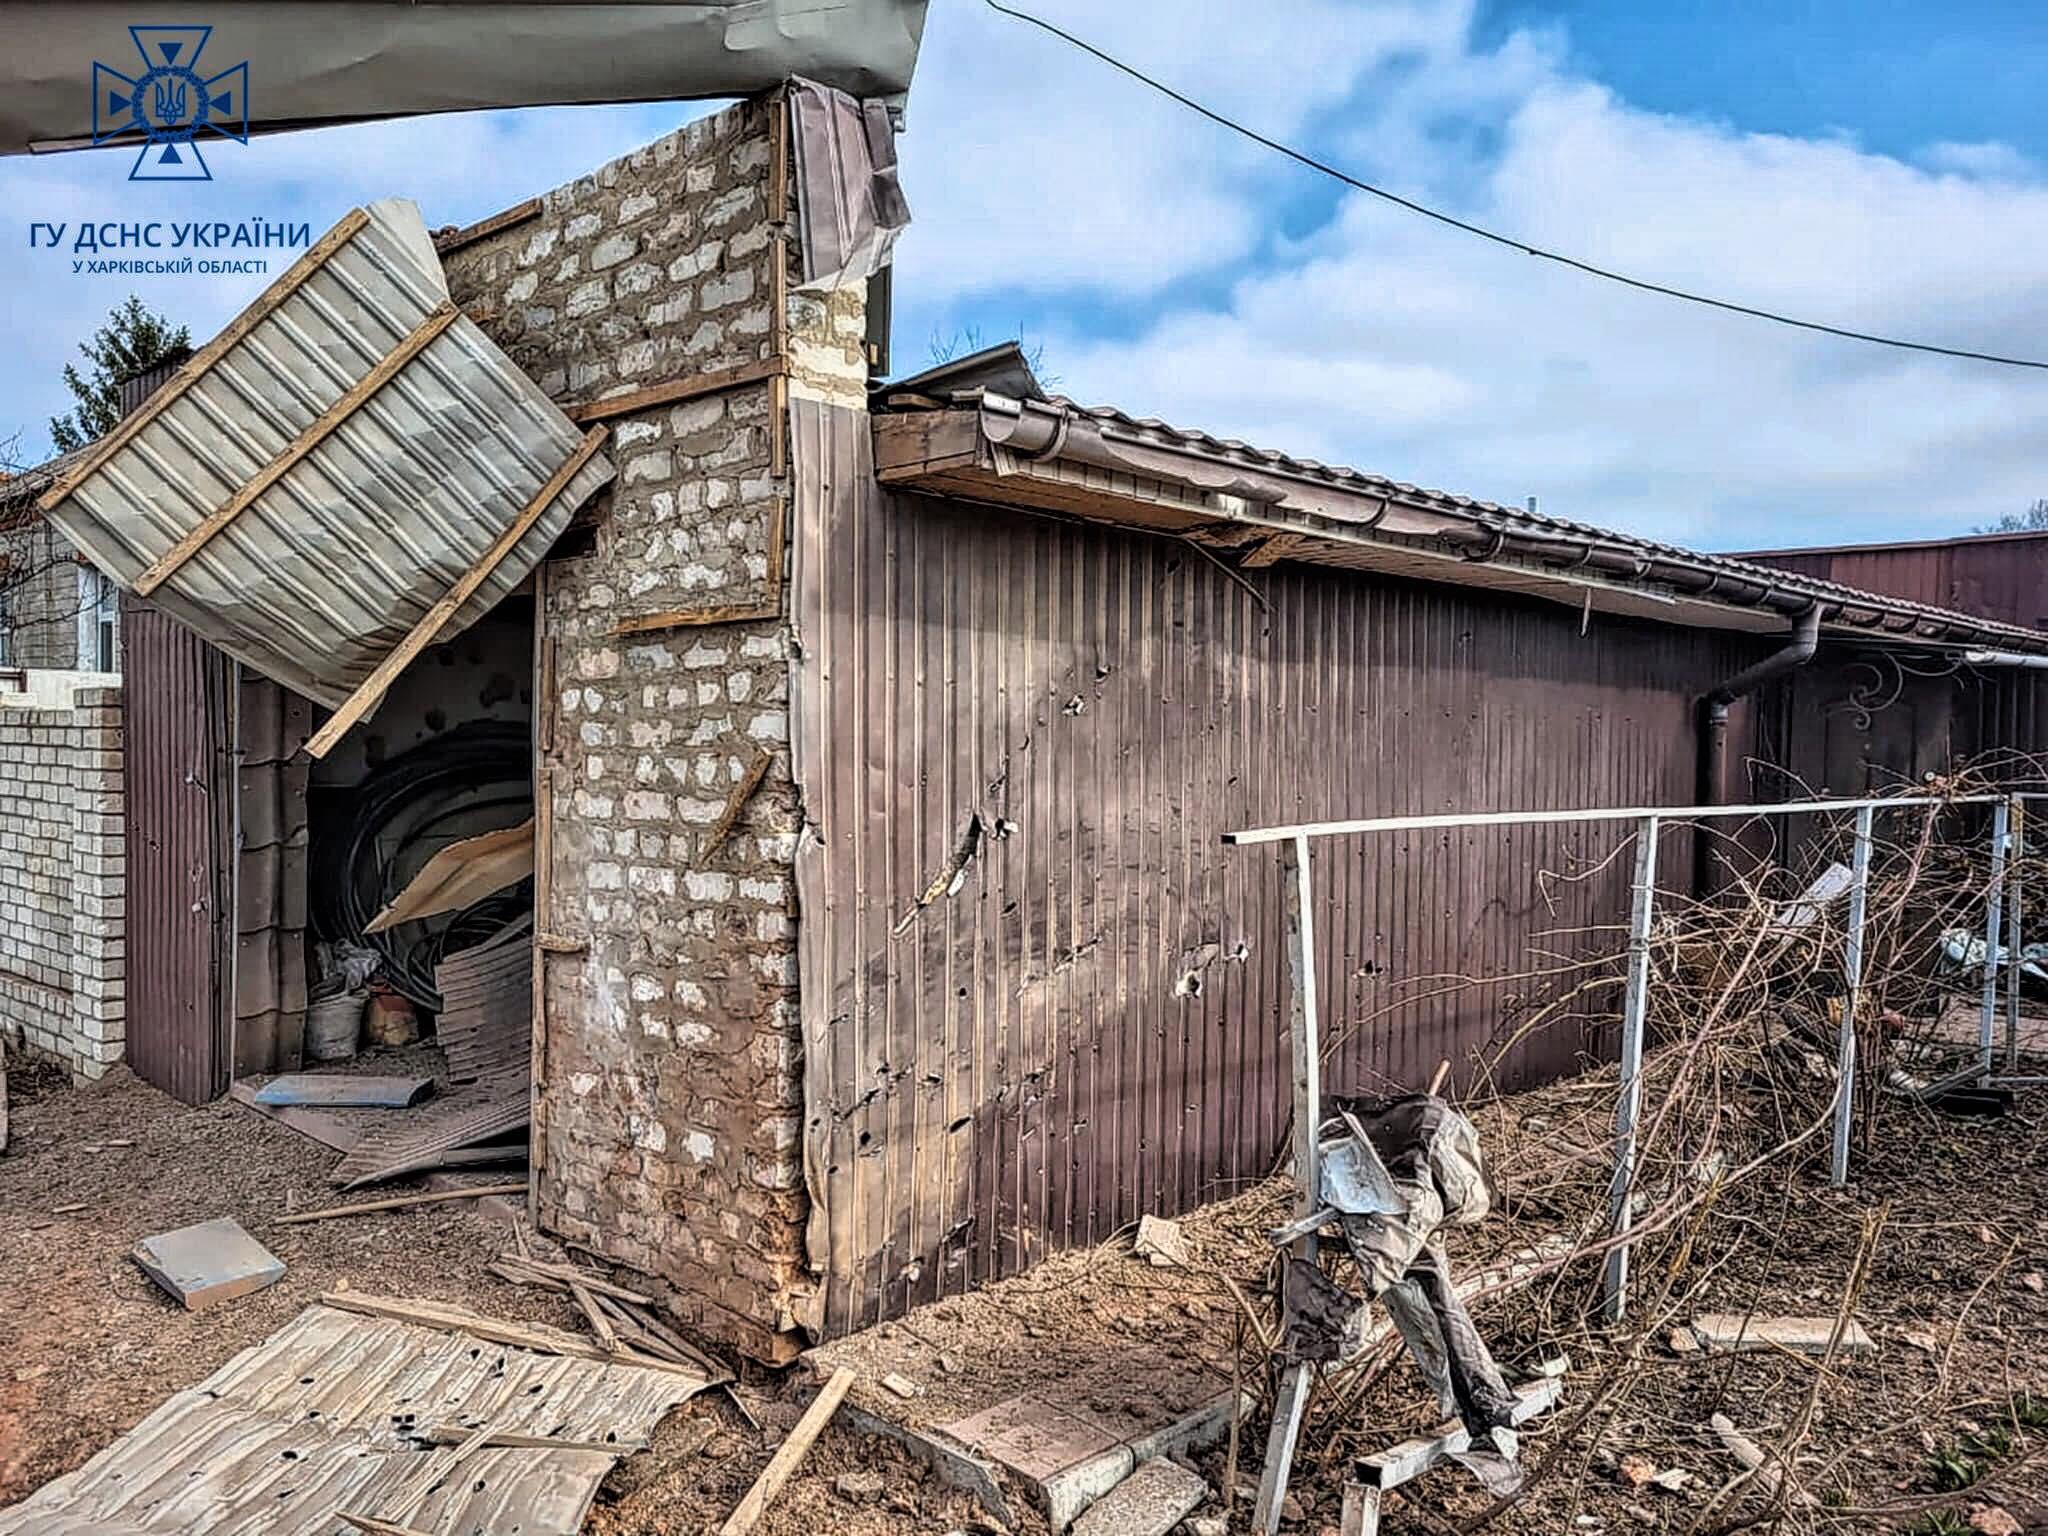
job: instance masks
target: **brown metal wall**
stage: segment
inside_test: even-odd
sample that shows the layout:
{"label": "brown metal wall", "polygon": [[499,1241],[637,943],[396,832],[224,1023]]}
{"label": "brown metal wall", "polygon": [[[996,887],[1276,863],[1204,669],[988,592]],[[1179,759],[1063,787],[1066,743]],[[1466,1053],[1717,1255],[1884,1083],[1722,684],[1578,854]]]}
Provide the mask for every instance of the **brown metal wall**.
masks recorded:
{"label": "brown metal wall", "polygon": [[297,694],[244,668],[236,667],[235,766],[236,821],[235,936],[233,1063],[235,1076],[295,1070],[302,1065],[306,996],[307,863],[308,836],[307,791],[310,763],[300,749],[315,727],[313,706]]}
{"label": "brown metal wall", "polygon": [[2048,538],[2021,534],[1879,548],[1760,553],[1744,557],[1808,576],[2022,626],[2048,627]]}
{"label": "brown metal wall", "polygon": [[231,845],[232,785],[227,752],[231,672],[225,657],[148,604],[123,595],[121,619],[124,720],[127,1056],[140,1077],[189,1103],[206,1102],[226,1089],[228,1069],[228,1021],[221,980],[226,975],[229,891],[227,850]]}
{"label": "brown metal wall", "polygon": [[[1379,814],[1689,801],[1696,771],[1693,699],[1761,647],[1685,629],[1598,621],[1588,636],[1571,610],[1289,565],[1250,573],[1269,607],[1186,542],[916,497],[881,498],[858,415],[796,406],[798,662],[792,688],[797,768],[814,837],[798,856],[811,1257],[826,1268],[826,1331],[838,1333],[1107,1234],[1144,1212],[1177,1212],[1267,1174],[1281,1145],[1287,1072],[1277,855],[1219,843],[1231,827]],[[1441,976],[1523,972],[1536,935],[1622,919],[1625,860],[1571,883],[1540,876],[1597,866],[1618,837],[1611,829],[1551,828],[1323,842],[1315,850],[1325,1023],[1332,1090],[1424,1079],[1442,1056],[1468,1064],[1542,993],[1528,980],[1447,996]],[[1600,1041],[1568,1026],[1511,1053],[1496,1080],[1508,1088],[1566,1069]],[[988,831],[957,892],[917,911],[977,814]],[[1688,879],[1685,839],[1667,844],[1668,879]]]}

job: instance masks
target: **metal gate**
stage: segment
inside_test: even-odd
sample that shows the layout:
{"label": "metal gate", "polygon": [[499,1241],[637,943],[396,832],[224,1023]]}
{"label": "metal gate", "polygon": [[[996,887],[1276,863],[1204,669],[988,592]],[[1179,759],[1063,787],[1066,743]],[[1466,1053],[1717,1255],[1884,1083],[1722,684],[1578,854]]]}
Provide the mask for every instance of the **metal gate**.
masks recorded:
{"label": "metal gate", "polygon": [[226,977],[232,913],[229,852],[232,846],[231,665],[222,654],[149,604],[123,594],[120,626],[123,658],[126,891],[126,1014],[128,1063],[141,1078],[189,1103],[207,1102],[227,1089],[230,1054]]}

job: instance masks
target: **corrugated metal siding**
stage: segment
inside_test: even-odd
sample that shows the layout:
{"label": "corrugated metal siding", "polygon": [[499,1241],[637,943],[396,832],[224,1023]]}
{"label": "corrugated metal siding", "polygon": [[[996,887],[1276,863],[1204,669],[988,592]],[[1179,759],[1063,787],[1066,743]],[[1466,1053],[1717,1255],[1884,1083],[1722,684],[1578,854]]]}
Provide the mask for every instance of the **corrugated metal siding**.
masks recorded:
{"label": "corrugated metal siding", "polygon": [[237,666],[235,730],[235,854],[234,1075],[294,1071],[302,1065],[306,993],[307,865],[308,835],[307,790],[311,764],[300,749],[314,728],[313,705],[279,685]]}
{"label": "corrugated metal siding", "polygon": [[[915,497],[882,497],[859,416],[798,401],[793,459],[799,474],[795,578],[802,654],[792,688],[796,769],[815,836],[798,856],[811,1260],[825,1267],[824,1330],[838,1334],[1111,1232],[1144,1211],[1177,1212],[1265,1175],[1281,1147],[1286,1099],[1285,979],[1276,857],[1219,844],[1228,828],[1328,817],[1499,808],[1688,802],[1696,773],[1693,699],[1759,651],[1759,642],[1599,619],[1588,636],[1558,607],[1288,565],[1251,573],[1271,610],[1186,542]],[[1460,1063],[1529,1008],[1536,986],[1508,982],[1449,996],[1440,977],[1526,970],[1536,935],[1621,919],[1627,872],[1611,828],[1542,828],[1319,844],[1316,877],[1332,1089],[1422,1080],[1444,1055]],[[1509,1088],[1565,1068],[1597,1041],[1567,1027],[1513,1053],[1495,1082]],[[976,814],[988,829],[960,887],[893,932],[944,869]],[[1682,838],[1667,846],[1670,881],[1689,878]]]}
{"label": "corrugated metal siding", "polygon": [[1860,548],[1756,554],[1744,558],[1804,575],[2026,627],[2048,628],[2048,540],[2030,535],[2007,538],[1973,538],[1941,543],[1909,544],[1886,548]]}
{"label": "corrugated metal siding", "polygon": [[126,890],[126,1057],[137,1075],[187,1103],[204,1103],[226,1090],[229,1059],[223,978],[227,962],[228,860],[232,784],[227,761],[230,665],[219,653],[153,606],[123,595],[122,612]]}
{"label": "corrugated metal siding", "polygon": [[[477,561],[574,452],[585,436],[465,315],[457,317],[165,581],[152,601],[229,654],[314,701],[337,707]],[[445,279],[416,207],[392,200],[370,207],[366,224],[269,310],[214,358],[195,358],[196,379],[48,511],[52,522],[125,589],[245,487],[449,301]],[[487,612],[522,582],[583,503],[613,477],[601,454],[582,466],[541,517],[441,631],[445,640]]]}

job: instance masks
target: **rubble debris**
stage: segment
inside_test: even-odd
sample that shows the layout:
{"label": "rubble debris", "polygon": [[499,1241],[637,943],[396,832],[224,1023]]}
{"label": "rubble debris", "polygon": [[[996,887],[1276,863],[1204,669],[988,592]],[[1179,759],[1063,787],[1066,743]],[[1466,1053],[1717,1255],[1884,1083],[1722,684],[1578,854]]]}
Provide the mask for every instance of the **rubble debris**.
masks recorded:
{"label": "rubble debris", "polygon": [[1209,1486],[1199,1475],[1164,1456],[1141,1463],[1131,1474],[1084,1511],[1071,1526],[1072,1536],[1164,1536],[1209,1496]]}
{"label": "rubble debris", "polygon": [[435,1085],[431,1077],[329,1073],[296,1073],[273,1078],[255,1092],[254,1103],[265,1108],[294,1107],[347,1108],[405,1108],[417,1104],[432,1094]]}
{"label": "rubble debris", "polygon": [[880,1385],[896,1396],[907,1400],[921,1395],[921,1390],[916,1383],[898,1373],[891,1372],[880,1379]]}
{"label": "rubble debris", "polygon": [[745,1536],[756,1527],[769,1505],[806,1456],[856,1379],[850,1368],[836,1370],[752,1486],[720,1528],[719,1536]]}
{"label": "rubble debris", "polygon": [[[1741,1433],[1725,1415],[1716,1412],[1709,1420],[1709,1426],[1726,1450],[1743,1468],[1743,1474],[1735,1482],[1753,1479],[1767,1501],[1775,1499],[1783,1481],[1782,1470],[1770,1456],[1752,1440]],[[1812,1505],[1813,1497],[1802,1490],[1796,1493],[1797,1501],[1804,1505]]]}
{"label": "rubble debris", "polygon": [[234,1219],[223,1217],[142,1239],[131,1256],[156,1284],[193,1312],[264,1289],[284,1276],[285,1265],[253,1239]]}
{"label": "rubble debris", "polygon": [[834,1489],[841,1496],[858,1502],[871,1503],[879,1499],[889,1486],[886,1476],[878,1471],[869,1469],[850,1471],[839,1475],[834,1482]]}
{"label": "rubble debris", "polygon": [[1134,1256],[1148,1261],[1155,1267],[1188,1267],[1189,1259],[1186,1241],[1179,1223],[1145,1213],[1140,1218],[1133,1250]]}
{"label": "rubble debris", "polygon": [[279,1225],[292,1225],[343,1217],[390,1211],[452,1201],[527,1193],[527,1184],[522,1181],[470,1187],[456,1190],[434,1191],[393,1197],[312,1211],[281,1215],[276,1219]]}
{"label": "rubble debris", "polygon": [[2025,1529],[2010,1512],[1998,1506],[1984,1505],[1972,1507],[1968,1515],[1969,1528],[1981,1536],[2024,1536]]}
{"label": "rubble debris", "polygon": [[1832,1342],[1834,1353],[1846,1355],[1873,1353],[1875,1344],[1864,1328],[1852,1319],[1842,1323],[1839,1343],[1833,1342],[1838,1320],[1833,1317],[1765,1317],[1736,1314],[1702,1314],[1693,1318],[1689,1328],[1697,1341],[1708,1353],[1730,1353],[1778,1350],[1815,1357],[1828,1356]]}

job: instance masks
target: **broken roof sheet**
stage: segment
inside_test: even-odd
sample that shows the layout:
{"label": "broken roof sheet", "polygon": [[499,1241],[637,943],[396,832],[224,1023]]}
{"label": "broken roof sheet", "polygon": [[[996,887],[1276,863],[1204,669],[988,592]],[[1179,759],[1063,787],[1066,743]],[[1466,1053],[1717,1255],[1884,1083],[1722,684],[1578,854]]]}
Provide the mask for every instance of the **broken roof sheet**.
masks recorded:
{"label": "broken roof sheet", "polygon": [[[352,212],[142,407],[71,465],[40,500],[51,521],[95,565],[240,661],[309,698],[339,708],[467,576],[587,447],[586,435],[450,301],[444,275],[416,206],[394,199]],[[438,630],[443,639],[460,631],[515,589],[563,531],[577,507],[613,477],[610,462],[592,453],[548,497],[531,524]]]}
{"label": "broken roof sheet", "polygon": [[[722,98],[748,95],[799,74],[863,97],[900,98],[911,83],[928,0],[641,0],[604,4],[469,3],[424,5],[405,0],[299,0],[291,5],[230,0],[201,8],[211,26],[129,26],[156,20],[126,4],[0,0],[0,30],[10,45],[0,61],[0,154],[77,146],[113,136],[114,153],[135,156],[143,139],[126,129],[131,99],[118,85],[95,100],[92,60],[131,77],[245,84],[248,97],[215,103],[209,125],[221,136],[446,111],[529,105]],[[202,153],[215,134],[199,132]]]}
{"label": "broken roof sheet", "polygon": [[342,1510],[396,1519],[401,1524],[428,1532],[523,1532],[530,1536],[574,1536],[615,1456],[594,1450],[427,1446],[434,1429],[478,1427],[577,1442],[642,1442],[667,1410],[707,1385],[683,1369],[601,1361],[493,1344],[471,1333],[349,1313],[321,1304],[234,1358],[201,1384],[175,1394],[87,1463],[0,1514],[1,1536],[335,1536]]}
{"label": "broken roof sheet", "polygon": [[[1641,536],[1425,488],[1098,406],[1042,394],[1014,344],[990,349],[876,389],[879,402],[911,414],[947,409],[954,428],[922,432],[904,457],[882,453],[883,481],[1008,504],[1097,515],[1183,533],[1211,547],[1249,551],[1254,565],[1287,558],[1548,598],[1657,620],[1776,631],[1791,614],[1819,602],[1828,628],[1882,642],[1985,645],[2022,652],[2048,651],[2048,636],[2011,625],[1863,590],[1732,556],[1701,553]],[[1137,487],[1144,481],[1186,488],[1180,503],[1136,514]]]}

